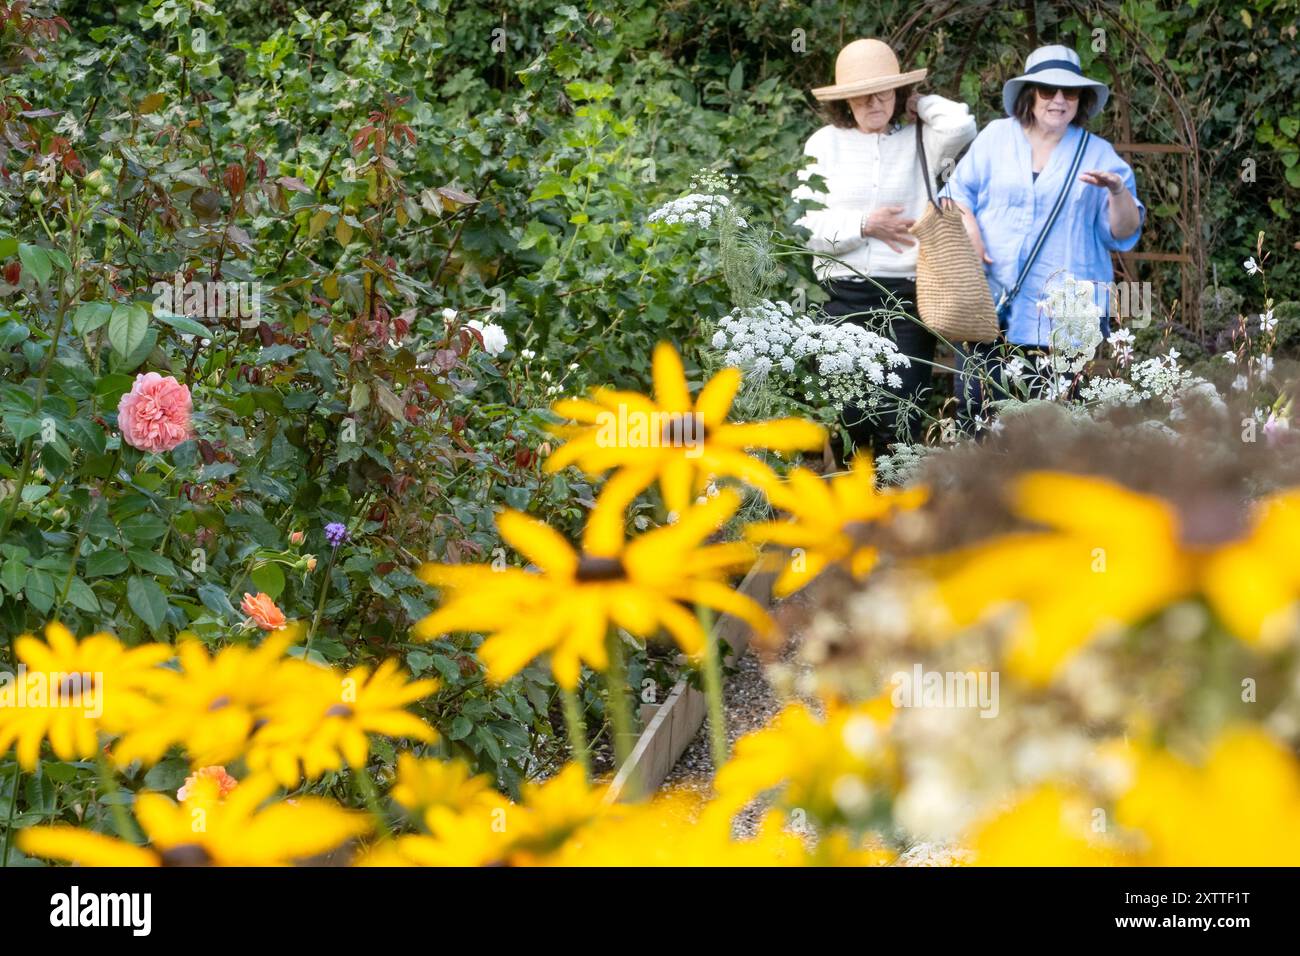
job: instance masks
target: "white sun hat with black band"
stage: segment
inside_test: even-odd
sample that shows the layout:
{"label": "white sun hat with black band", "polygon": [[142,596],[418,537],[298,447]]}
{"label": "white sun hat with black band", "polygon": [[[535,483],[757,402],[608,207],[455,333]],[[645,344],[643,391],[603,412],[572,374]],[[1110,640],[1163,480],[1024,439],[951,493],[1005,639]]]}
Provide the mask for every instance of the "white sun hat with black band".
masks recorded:
{"label": "white sun hat with black band", "polygon": [[1026,60],[1025,73],[1006,82],[1003,89],[1004,108],[1009,116],[1014,115],[1016,101],[1025,84],[1094,89],[1096,96],[1087,118],[1091,118],[1100,113],[1109,97],[1109,89],[1104,83],[1086,77],[1081,70],[1080,59],[1075,51],[1063,45],[1047,45],[1034,50]]}

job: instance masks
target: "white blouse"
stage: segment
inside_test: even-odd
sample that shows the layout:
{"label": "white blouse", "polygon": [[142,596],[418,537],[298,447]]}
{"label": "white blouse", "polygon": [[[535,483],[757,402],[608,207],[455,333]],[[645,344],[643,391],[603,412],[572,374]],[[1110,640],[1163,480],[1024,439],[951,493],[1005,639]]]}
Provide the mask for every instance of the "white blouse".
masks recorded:
{"label": "white blouse", "polygon": [[[816,131],[807,142],[804,153],[814,161],[799,171],[800,185],[793,191],[794,200],[812,200],[826,207],[805,212],[797,223],[810,231],[809,249],[837,257],[841,262],[818,256],[815,269],[820,280],[858,276],[915,277],[917,246],[911,245],[896,253],[881,240],[860,235],[864,217],[879,206],[902,206],[904,217],[918,219],[928,198],[917,153],[915,128],[910,124],[881,135],[827,125]],[[957,154],[976,137],[976,122],[966,104],[927,94],[919,98],[916,111],[923,124],[922,138],[931,174],[945,181],[952,172]],[[814,190],[807,180],[817,174],[825,180],[826,192]]]}

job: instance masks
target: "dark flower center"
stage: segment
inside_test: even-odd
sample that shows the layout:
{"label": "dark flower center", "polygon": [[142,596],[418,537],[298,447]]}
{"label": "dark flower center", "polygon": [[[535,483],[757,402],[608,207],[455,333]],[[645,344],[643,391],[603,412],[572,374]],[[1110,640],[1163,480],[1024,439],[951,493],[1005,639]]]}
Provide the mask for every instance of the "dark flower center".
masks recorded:
{"label": "dark flower center", "polygon": [[229,695],[222,695],[213,701],[208,708],[209,712],[215,712],[229,705],[232,701]]}
{"label": "dark flower center", "polygon": [[343,704],[337,704],[330,707],[326,712],[326,717],[348,717],[352,716],[354,712],[352,708]]}
{"label": "dark flower center", "polygon": [[660,447],[678,447],[701,448],[705,442],[706,430],[702,416],[698,413],[664,413],[660,439]]}
{"label": "dark flower center", "polygon": [[1223,495],[1200,495],[1187,502],[1181,502],[1178,511],[1180,531],[1179,536],[1183,544],[1190,547],[1211,547],[1223,545],[1244,538],[1248,532],[1248,513],[1241,503]]}
{"label": "dark flower center", "polygon": [[205,848],[197,844],[183,844],[167,849],[161,853],[162,867],[198,867],[210,865],[213,861]]}
{"label": "dark flower center", "polygon": [[580,558],[575,578],[577,582],[590,583],[621,580],[627,576],[620,558],[614,557],[598,557],[583,554]]}
{"label": "dark flower center", "polygon": [[59,685],[60,697],[65,698],[95,693],[97,687],[97,683],[94,675],[90,673],[72,673],[64,676]]}
{"label": "dark flower center", "polygon": [[877,530],[877,526],[874,522],[864,521],[854,521],[845,523],[842,527],[842,531],[850,537],[854,542],[861,542],[870,536],[873,532]]}

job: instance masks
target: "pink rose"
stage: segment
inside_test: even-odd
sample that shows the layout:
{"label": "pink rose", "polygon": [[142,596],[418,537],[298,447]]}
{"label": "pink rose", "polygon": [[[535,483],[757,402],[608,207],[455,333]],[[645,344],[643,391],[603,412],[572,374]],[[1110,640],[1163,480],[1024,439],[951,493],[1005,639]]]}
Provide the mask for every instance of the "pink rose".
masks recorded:
{"label": "pink rose", "polygon": [[149,372],[137,376],[131,391],[121,398],[118,409],[120,430],[126,443],[140,450],[156,453],[170,451],[191,437],[190,419],[192,404],[189,389],[172,377]]}

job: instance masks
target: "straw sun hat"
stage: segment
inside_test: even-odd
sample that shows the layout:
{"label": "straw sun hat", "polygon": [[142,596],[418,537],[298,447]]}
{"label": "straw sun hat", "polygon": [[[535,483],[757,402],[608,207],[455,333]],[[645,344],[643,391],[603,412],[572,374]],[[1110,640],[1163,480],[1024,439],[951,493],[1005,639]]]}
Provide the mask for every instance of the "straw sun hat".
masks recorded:
{"label": "straw sun hat", "polygon": [[845,46],[836,58],[835,85],[815,88],[811,92],[816,99],[823,102],[846,99],[896,88],[919,82],[927,76],[926,68],[900,74],[898,59],[888,45],[876,39],[858,39]]}

